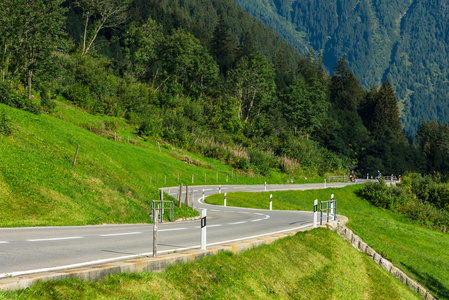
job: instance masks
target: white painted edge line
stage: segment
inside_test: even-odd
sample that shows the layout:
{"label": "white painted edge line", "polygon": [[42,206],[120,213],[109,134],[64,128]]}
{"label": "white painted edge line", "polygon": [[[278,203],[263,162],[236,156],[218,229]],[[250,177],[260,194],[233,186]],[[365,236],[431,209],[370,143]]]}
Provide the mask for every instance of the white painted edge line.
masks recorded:
{"label": "white painted edge line", "polygon": [[119,233],[111,234],[107,234],[99,235],[102,237],[117,236],[131,235],[142,234],[142,232],[130,232],[126,233]]}
{"label": "white painted edge line", "polygon": [[[46,268],[23,271],[20,271],[8,273],[1,273],[0,278],[11,277],[9,276],[15,277],[27,274],[31,274],[47,272],[69,269],[105,263],[130,259],[138,257],[149,256],[154,253],[151,252],[125,256],[106,259],[96,260],[82,263]],[[301,226],[280,231],[268,233],[252,236],[236,239],[207,244],[206,246],[210,246],[245,240],[259,237],[291,231],[302,229],[307,227],[311,227],[314,225],[312,223]],[[175,251],[180,251],[198,248],[201,246],[199,245],[195,245],[193,246],[180,248],[161,251],[158,251],[158,254],[174,252]]]}
{"label": "white painted edge line", "polygon": [[67,240],[74,239],[80,239],[84,237],[63,237],[61,238],[57,238],[41,239],[35,239],[25,240],[29,242],[33,242],[50,241]]}
{"label": "white painted edge line", "polygon": [[0,244],[6,244],[10,242],[7,241],[0,241]]}
{"label": "white painted edge line", "polygon": [[258,219],[254,220],[251,220],[251,222],[256,222],[264,220],[265,219]]}

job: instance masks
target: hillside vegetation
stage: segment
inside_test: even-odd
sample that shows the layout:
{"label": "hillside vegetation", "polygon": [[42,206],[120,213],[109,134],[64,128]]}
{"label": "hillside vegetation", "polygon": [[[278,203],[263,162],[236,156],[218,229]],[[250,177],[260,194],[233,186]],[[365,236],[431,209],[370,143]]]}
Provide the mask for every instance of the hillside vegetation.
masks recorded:
{"label": "hillside vegetation", "polygon": [[[273,209],[280,210],[282,209],[313,211],[313,200],[325,201],[329,199],[332,193],[337,201],[337,213],[348,217],[349,221],[346,225],[350,228],[371,247],[425,287],[433,295],[439,299],[449,299],[449,254],[447,250],[449,246],[449,234],[430,228],[435,227],[441,230],[441,224],[433,224],[435,210],[419,191],[426,191],[425,185],[421,185],[422,179],[414,182],[412,190],[419,195],[419,200],[409,198],[409,214],[405,213],[403,207],[394,204],[395,197],[391,197],[391,209],[378,208],[371,203],[372,199],[366,200],[361,197],[362,193],[368,194],[374,188],[361,185],[354,185],[343,188],[332,188],[315,190],[253,193],[227,193],[227,205],[265,209],[269,206],[269,194],[273,194]],[[432,184],[428,190],[434,199],[445,195],[444,190],[437,184]],[[223,205],[223,196],[216,194],[206,198],[208,203]],[[394,188],[390,195],[384,194],[381,199],[385,199],[392,194],[400,195]],[[412,204],[422,200],[424,209]],[[410,187],[410,181],[404,187]],[[444,209],[439,214],[445,214]],[[427,221],[422,220],[427,217]]]}
{"label": "hillside vegetation", "polygon": [[[247,11],[271,27],[281,36],[303,53],[304,46],[323,53],[325,65],[330,72],[337,61],[346,55],[350,67],[366,89],[373,85],[380,86],[388,77],[397,93],[401,108],[401,116],[406,132],[411,135],[415,134],[422,120],[435,120],[443,124],[449,122],[449,62],[448,58],[449,44],[449,24],[447,20],[448,8],[446,1],[415,1],[411,0],[381,1],[354,0],[350,1],[327,1],[323,0],[313,1],[287,0],[234,0]],[[297,39],[296,35],[301,35],[303,39]]]}
{"label": "hillside vegetation", "polygon": [[97,282],[84,282],[72,279],[39,283],[26,290],[0,293],[0,298],[9,299],[25,298],[30,299],[86,299],[184,299],[342,299],[420,299],[418,295],[410,290],[398,280],[387,273],[364,254],[358,252],[336,234],[326,229],[317,229],[310,232],[304,232],[278,241],[273,244],[264,246],[236,255],[226,252],[191,263],[171,266],[166,271],[159,273],[123,274],[114,275]]}

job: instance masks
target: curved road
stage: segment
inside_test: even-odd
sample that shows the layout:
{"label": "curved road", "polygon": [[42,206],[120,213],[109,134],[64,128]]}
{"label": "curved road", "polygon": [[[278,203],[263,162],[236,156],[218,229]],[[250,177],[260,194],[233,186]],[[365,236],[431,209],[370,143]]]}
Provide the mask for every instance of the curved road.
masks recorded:
{"label": "curved road", "polygon": [[[55,227],[9,228],[0,228],[0,278],[12,276],[73,268],[144,256],[152,256],[153,242],[153,224],[125,224],[123,225],[112,225]],[[276,233],[298,229],[311,226],[312,220],[312,213],[299,211],[276,211],[249,209],[209,205],[203,203],[202,198],[203,188],[205,196],[218,193],[218,186],[197,186],[189,188],[194,190],[194,207],[198,210],[207,209],[207,246],[226,243]],[[186,222],[165,222],[159,224],[158,245],[158,253],[165,253],[200,247],[200,220]],[[312,189],[323,188],[323,184],[291,185],[270,185],[266,186],[267,191]],[[260,192],[265,190],[265,185],[242,186],[222,186],[221,192],[242,191]],[[341,187],[352,183],[328,183],[326,187]],[[163,188],[164,192],[175,195],[177,188]],[[311,210],[314,205],[311,198]]]}

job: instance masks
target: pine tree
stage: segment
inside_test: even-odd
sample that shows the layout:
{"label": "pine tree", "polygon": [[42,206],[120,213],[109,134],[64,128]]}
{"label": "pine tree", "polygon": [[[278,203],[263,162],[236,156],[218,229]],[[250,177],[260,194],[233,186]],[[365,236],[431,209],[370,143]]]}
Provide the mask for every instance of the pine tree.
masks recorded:
{"label": "pine tree", "polygon": [[210,45],[210,52],[212,56],[216,61],[219,65],[221,74],[226,76],[227,71],[231,69],[235,59],[235,53],[236,47],[235,42],[228,31],[228,27],[223,16],[224,15],[220,15],[218,23],[214,31],[212,39]]}

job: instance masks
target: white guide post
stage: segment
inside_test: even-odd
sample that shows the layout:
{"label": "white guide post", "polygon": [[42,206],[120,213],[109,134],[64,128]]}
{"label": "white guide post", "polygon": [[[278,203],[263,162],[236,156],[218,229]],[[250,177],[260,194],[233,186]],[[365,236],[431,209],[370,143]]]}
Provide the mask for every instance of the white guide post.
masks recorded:
{"label": "white guide post", "polygon": [[206,211],[208,210],[204,209],[201,212],[201,250],[206,250]]}
{"label": "white guide post", "polygon": [[224,193],[224,207],[226,207],[226,193]]}
{"label": "white guide post", "polygon": [[272,209],[272,194],[270,194],[270,212]]}
{"label": "white guide post", "polygon": [[317,226],[317,221],[318,215],[317,208],[318,204],[318,200],[316,200],[318,199],[314,200],[314,204],[313,217],[313,227],[316,228]]}

